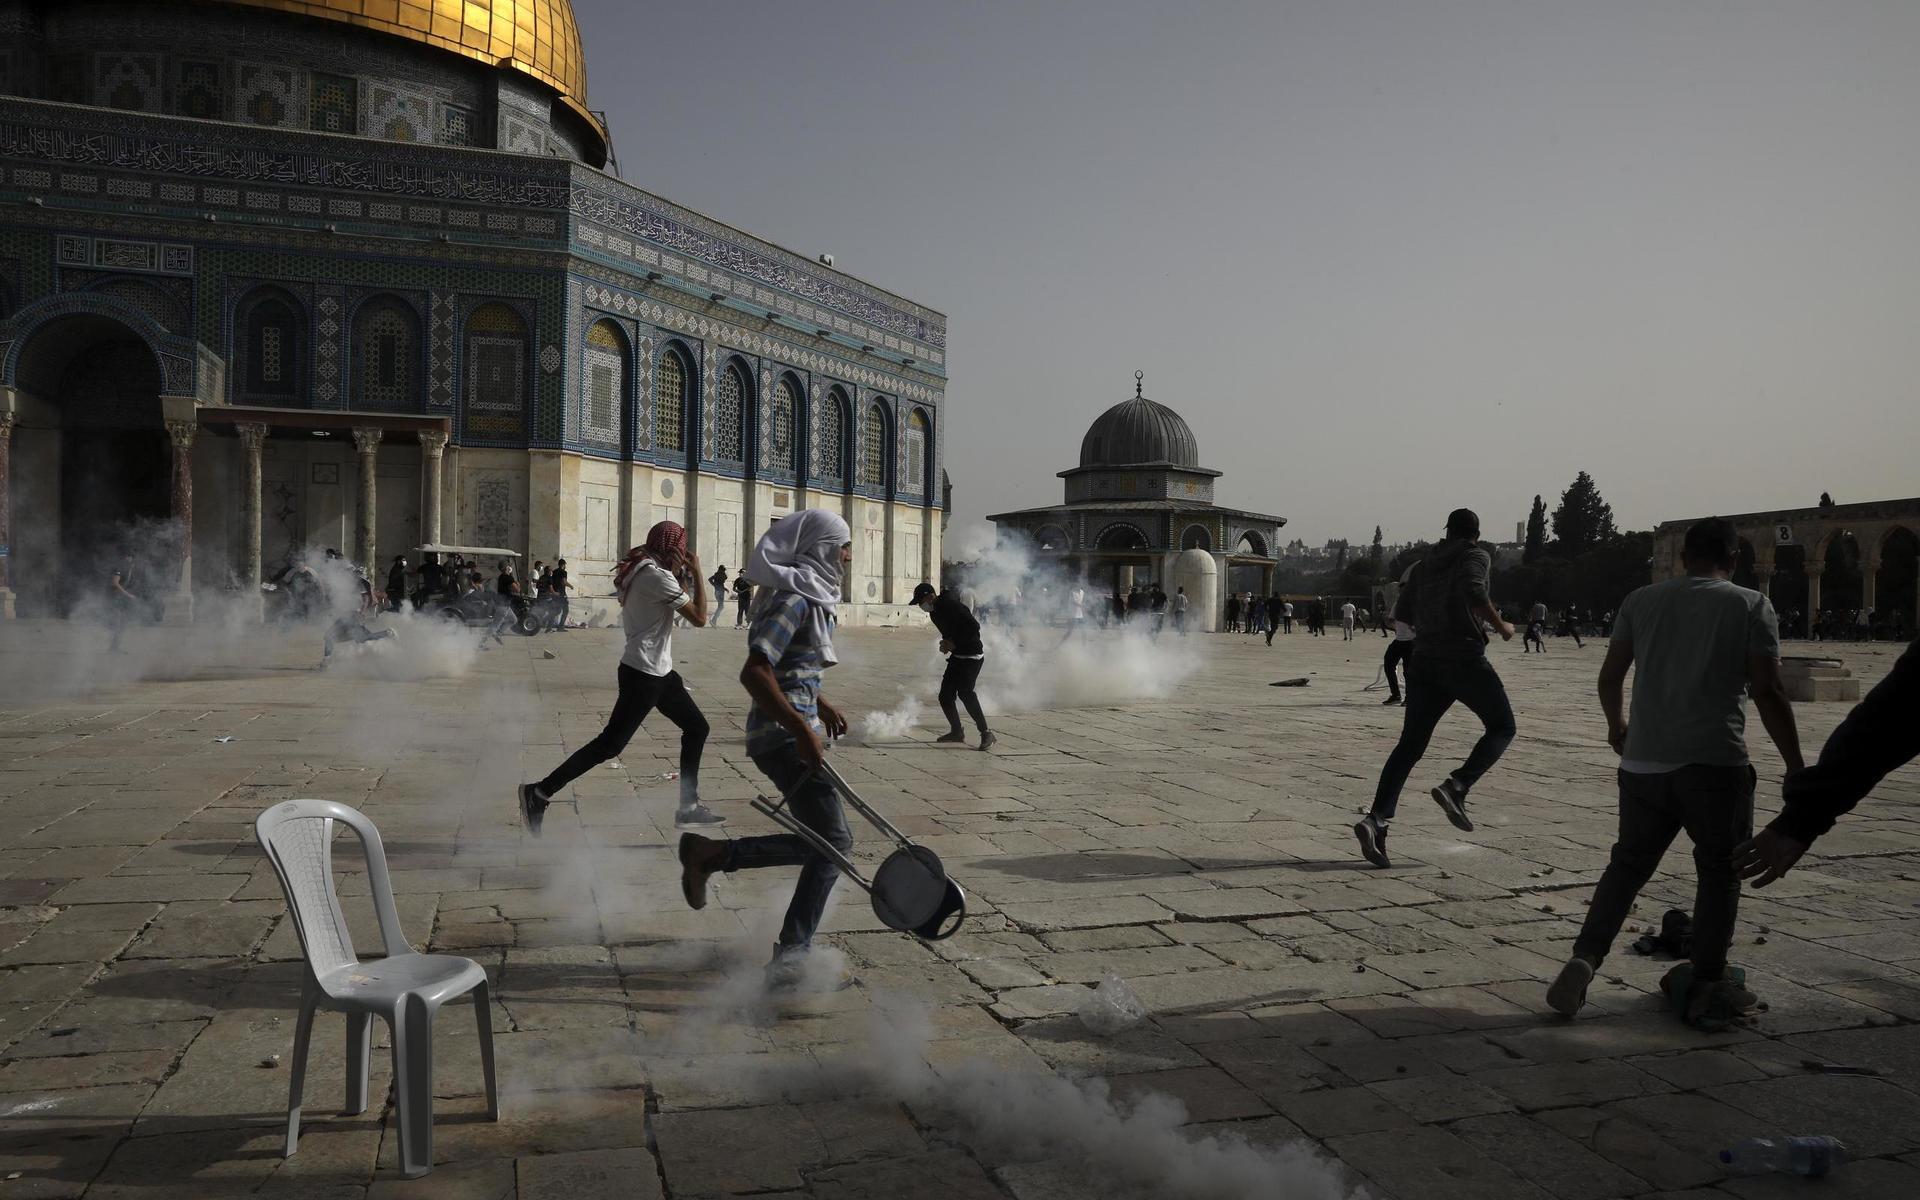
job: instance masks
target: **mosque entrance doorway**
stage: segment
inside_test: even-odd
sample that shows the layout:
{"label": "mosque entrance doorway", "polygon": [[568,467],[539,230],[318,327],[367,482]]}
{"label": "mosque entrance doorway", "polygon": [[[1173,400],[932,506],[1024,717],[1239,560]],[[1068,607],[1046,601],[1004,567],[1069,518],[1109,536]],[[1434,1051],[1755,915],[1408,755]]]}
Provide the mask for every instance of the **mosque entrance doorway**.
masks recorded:
{"label": "mosque entrance doorway", "polygon": [[35,403],[16,435],[13,522],[16,546],[11,577],[23,615],[66,615],[100,602],[118,556],[132,554],[138,591],[156,601],[172,590],[173,580],[162,580],[167,563],[177,561],[178,549],[171,525],[171,457],[160,405],[161,378],[155,354],[143,340],[111,318],[90,315],[59,318],[38,328],[23,348],[16,379]]}

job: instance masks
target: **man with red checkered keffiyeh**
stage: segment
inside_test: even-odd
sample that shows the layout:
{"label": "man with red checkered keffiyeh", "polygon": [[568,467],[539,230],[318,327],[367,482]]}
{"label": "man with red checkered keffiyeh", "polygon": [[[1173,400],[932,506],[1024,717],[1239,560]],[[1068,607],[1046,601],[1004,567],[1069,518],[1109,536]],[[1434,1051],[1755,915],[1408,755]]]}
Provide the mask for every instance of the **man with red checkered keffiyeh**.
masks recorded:
{"label": "man with red checkered keffiyeh", "polygon": [[615,592],[621,602],[625,647],[618,669],[618,697],[605,729],[539,782],[519,786],[519,809],[530,833],[539,836],[547,807],[559,790],[587,771],[621,753],[647,716],[656,708],[682,731],[676,828],[707,828],[725,821],[701,803],[698,796],[699,766],[709,726],[672,665],[671,638],[676,614],[695,626],[705,626],[708,614],[706,588],[697,555],[688,546],[685,528],[668,520],[652,527],[644,544],[631,549],[613,571]]}

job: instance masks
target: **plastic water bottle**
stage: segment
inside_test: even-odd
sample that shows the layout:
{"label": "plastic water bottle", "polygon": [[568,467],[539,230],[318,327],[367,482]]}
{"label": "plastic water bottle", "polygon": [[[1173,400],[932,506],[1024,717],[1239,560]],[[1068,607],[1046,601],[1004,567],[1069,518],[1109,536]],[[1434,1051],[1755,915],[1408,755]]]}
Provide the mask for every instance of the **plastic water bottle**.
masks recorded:
{"label": "plastic water bottle", "polygon": [[1731,1149],[1720,1151],[1720,1161],[1735,1172],[1745,1174],[1789,1174],[1812,1178],[1824,1177],[1838,1170],[1846,1161],[1846,1149],[1838,1139],[1830,1136],[1798,1136],[1782,1138],[1751,1138],[1741,1141]]}

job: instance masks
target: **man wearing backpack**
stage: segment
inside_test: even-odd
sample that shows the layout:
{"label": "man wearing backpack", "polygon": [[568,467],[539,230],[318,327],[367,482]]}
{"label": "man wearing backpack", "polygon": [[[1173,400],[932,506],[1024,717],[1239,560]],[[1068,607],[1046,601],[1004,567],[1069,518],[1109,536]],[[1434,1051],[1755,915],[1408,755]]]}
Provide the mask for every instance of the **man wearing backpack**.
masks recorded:
{"label": "man wearing backpack", "polygon": [[1400,739],[1383,768],[1370,813],[1353,828],[1363,856],[1377,867],[1391,867],[1384,843],[1406,779],[1426,751],[1434,728],[1456,701],[1463,704],[1483,721],[1484,732],[1465,761],[1430,792],[1452,824],[1465,832],[1474,830],[1465,808],[1468,791],[1497,762],[1515,736],[1515,723],[1503,684],[1484,651],[1488,640],[1480,622],[1485,621],[1509,642],[1515,633],[1487,593],[1492,556],[1479,544],[1480,522],[1473,511],[1461,508],[1448,515],[1445,540],[1410,571],[1393,615],[1416,630]]}

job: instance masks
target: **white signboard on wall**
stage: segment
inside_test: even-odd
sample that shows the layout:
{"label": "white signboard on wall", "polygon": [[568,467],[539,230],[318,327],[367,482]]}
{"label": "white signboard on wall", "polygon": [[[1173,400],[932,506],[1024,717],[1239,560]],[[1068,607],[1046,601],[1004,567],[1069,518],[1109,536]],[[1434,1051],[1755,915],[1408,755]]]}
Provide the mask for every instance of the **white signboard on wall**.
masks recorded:
{"label": "white signboard on wall", "polygon": [[1790,546],[1796,544],[1791,523],[1780,522],[1775,524],[1776,546]]}

